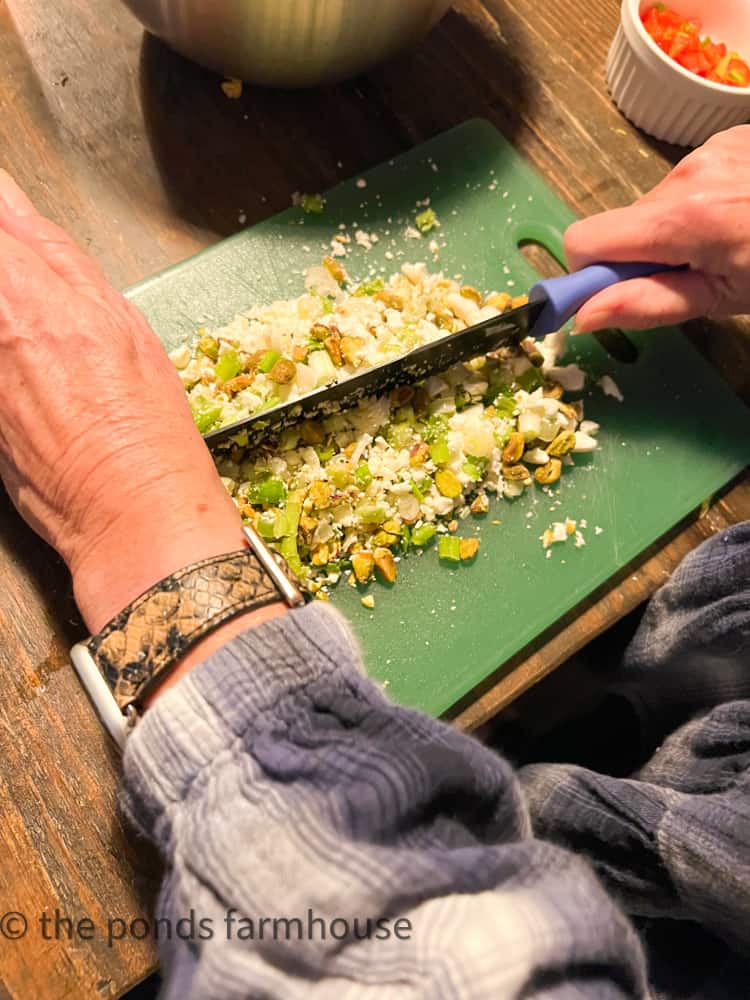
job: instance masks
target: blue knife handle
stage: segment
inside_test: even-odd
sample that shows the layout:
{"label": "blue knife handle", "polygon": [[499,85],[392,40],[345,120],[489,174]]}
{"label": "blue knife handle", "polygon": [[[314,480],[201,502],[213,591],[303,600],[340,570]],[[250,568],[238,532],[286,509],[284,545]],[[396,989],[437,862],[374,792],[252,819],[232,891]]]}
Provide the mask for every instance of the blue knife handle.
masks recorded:
{"label": "blue knife handle", "polygon": [[556,331],[577,312],[580,307],[597,293],[614,284],[634,278],[685,270],[685,265],[677,267],[651,263],[599,263],[563,276],[543,280],[535,284],[529,292],[529,302],[546,301],[546,305],[530,332],[533,337],[538,338]]}

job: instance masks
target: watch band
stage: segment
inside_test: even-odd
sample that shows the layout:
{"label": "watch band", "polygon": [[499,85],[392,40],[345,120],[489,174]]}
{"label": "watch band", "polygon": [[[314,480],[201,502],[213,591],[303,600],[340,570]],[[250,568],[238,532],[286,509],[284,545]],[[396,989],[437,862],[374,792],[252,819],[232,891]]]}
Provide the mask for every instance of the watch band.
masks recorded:
{"label": "watch band", "polygon": [[282,559],[274,554],[252,528],[244,528],[250,545],[247,549],[206,559],[181,569],[149,589],[115,617],[96,635],[77,645],[71,652],[73,662],[105,724],[118,743],[122,744],[127,728],[135,721],[144,698],[168,673],[185,653],[203,637],[232,618],[282,599],[291,605],[304,604],[306,597],[304,589],[291,573]]}

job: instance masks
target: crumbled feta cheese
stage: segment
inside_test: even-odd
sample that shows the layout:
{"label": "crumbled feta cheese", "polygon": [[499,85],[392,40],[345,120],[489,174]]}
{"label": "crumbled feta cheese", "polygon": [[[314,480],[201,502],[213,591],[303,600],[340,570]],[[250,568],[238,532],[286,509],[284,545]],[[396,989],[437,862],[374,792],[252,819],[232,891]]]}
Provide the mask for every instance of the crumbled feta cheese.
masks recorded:
{"label": "crumbled feta cheese", "polygon": [[624,396],[617,384],[612,377],[608,375],[604,375],[599,380],[597,384],[602,390],[605,395],[615,398],[619,402],[624,402]]}

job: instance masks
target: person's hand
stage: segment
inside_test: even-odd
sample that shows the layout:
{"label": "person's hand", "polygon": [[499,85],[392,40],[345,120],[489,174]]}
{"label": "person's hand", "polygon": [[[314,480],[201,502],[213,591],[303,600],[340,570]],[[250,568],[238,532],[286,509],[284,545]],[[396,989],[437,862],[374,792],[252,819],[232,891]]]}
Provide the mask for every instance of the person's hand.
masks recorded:
{"label": "person's hand", "polygon": [[659,185],[629,207],[608,211],[573,224],[565,234],[565,252],[571,271],[599,261],[641,261],[690,266],[690,272],[636,279],[616,285],[596,295],[580,309],[576,321],[576,331],[587,332],[612,326],[639,329],[679,322],[702,316],[721,317],[750,312],[750,126],[744,125],[718,134],[682,160]]}
{"label": "person's hand", "polygon": [[12,500],[24,519],[61,554],[71,570],[77,602],[92,632],[155,582],[192,562],[245,547],[240,517],[194,424],[179,377],[143,316],[105,281],[98,268],[57,226],[40,216],[8,174],[0,170],[0,474]]}

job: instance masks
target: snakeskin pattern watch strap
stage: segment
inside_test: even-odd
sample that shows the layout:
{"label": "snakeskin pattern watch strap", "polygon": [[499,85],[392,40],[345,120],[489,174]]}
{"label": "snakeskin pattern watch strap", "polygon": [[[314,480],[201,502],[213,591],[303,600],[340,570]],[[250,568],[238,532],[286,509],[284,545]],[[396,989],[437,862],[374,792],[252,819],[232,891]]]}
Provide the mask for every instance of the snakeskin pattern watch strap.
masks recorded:
{"label": "snakeskin pattern watch strap", "polygon": [[249,548],[192,564],[160,582],[128,606],[87,643],[89,651],[112,691],[117,704],[123,712],[130,705],[137,706],[159,676],[172,667],[185,652],[205,635],[231,618],[282,599],[278,588],[253,551]]}

